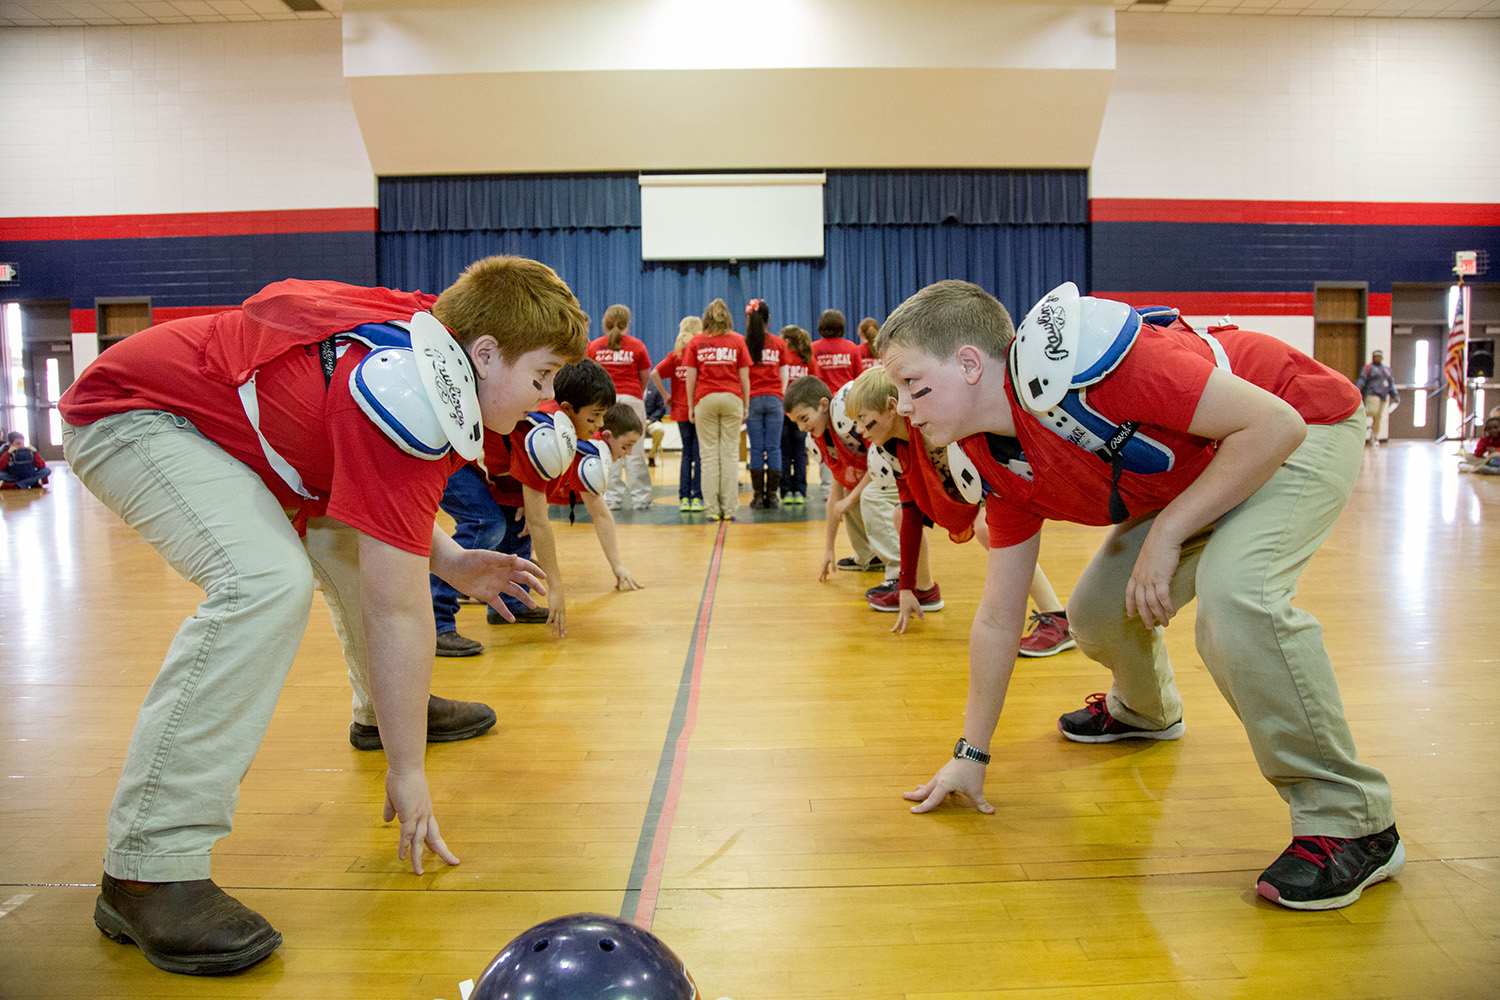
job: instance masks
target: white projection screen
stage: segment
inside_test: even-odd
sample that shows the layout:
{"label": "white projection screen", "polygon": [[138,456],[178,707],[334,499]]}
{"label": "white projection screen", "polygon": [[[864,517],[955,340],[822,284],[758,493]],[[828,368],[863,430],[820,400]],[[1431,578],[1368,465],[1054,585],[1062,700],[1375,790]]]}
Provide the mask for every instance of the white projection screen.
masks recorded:
{"label": "white projection screen", "polygon": [[827,175],[820,173],[794,174],[722,174],[640,175],[642,254],[644,260],[727,260],[784,258],[819,258],[824,256],[824,223],[823,190]]}

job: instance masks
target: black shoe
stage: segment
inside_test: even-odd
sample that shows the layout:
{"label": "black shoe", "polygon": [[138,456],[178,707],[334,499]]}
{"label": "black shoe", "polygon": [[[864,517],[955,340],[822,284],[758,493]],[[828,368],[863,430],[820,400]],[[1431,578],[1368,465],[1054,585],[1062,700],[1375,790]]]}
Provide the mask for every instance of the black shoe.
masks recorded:
{"label": "black shoe", "polygon": [[1361,838],[1295,837],[1287,850],[1260,876],[1256,890],[1262,897],[1286,907],[1302,910],[1323,910],[1344,907],[1356,901],[1366,887],[1396,875],[1404,868],[1406,853],[1393,824],[1379,833]]}
{"label": "black shoe", "polygon": [[436,640],[436,655],[443,657],[465,657],[477,655],[484,651],[484,646],[476,641],[462,636],[456,632],[437,633]]}
{"label": "black shoe", "polygon": [[[437,743],[464,740],[482,735],[496,724],[496,715],[490,707],[481,703],[456,701],[430,695],[427,714],[427,743]],[[382,746],[378,727],[353,722],[350,726],[350,744],[360,750],[380,750]]]}
{"label": "black shoe", "polygon": [[860,572],[884,572],[885,567],[883,561],[877,556],[872,556],[869,563],[860,563],[852,557],[847,557],[837,560],[836,567],[840,570]]}
{"label": "black shoe", "polygon": [[[516,624],[543,624],[547,622],[549,613],[547,607],[539,607],[533,608],[523,607],[513,611]],[[488,608],[486,615],[487,622],[492,625],[511,624],[493,608]]]}
{"label": "black shoe", "polygon": [[268,956],[282,944],[282,937],[262,916],[240,903],[207,879],[131,886],[106,874],[102,878],[93,920],[104,935],[120,943],[135,943],[150,963],[169,972],[194,975],[209,975],[238,971]]}
{"label": "black shoe", "polygon": [[1059,718],[1058,729],[1069,740],[1086,743],[1103,743],[1134,738],[1160,740],[1176,740],[1183,735],[1185,728],[1182,719],[1160,730],[1152,730],[1135,727],[1113,717],[1108,711],[1105,693],[1095,693],[1088,697],[1084,708],[1065,714]]}

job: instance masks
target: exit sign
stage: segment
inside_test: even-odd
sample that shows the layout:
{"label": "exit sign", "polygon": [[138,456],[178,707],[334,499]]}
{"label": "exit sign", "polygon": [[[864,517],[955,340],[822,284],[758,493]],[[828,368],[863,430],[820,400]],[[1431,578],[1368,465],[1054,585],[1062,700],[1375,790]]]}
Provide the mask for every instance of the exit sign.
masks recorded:
{"label": "exit sign", "polygon": [[18,265],[14,263],[0,263],[0,283],[8,283],[18,281]]}

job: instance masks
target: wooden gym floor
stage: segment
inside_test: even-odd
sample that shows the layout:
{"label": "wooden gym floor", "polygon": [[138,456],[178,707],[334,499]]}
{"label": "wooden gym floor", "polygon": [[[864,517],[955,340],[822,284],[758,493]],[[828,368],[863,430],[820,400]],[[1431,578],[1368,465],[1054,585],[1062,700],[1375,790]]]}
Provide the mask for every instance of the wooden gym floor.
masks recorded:
{"label": "wooden gym floor", "polygon": [[[1500,738],[1496,725],[1500,481],[1457,474],[1450,447],[1401,442],[1372,453],[1341,524],[1305,573],[1299,603],[1322,619],[1362,755],[1390,775],[1409,861],[1404,873],[1344,911],[1296,914],[1258,899],[1252,882],[1289,841],[1285,807],[1255,769],[1243,733],[1192,649],[1192,607],[1168,631],[1187,707],[1188,734],[1175,744],[1079,746],[1059,738],[1054,719],[1107,681],[1079,652],[1019,663],[990,771],[991,818],[957,806],[913,817],[900,797],[942,765],[961,726],[969,625],[984,567],[978,547],[934,543],[934,567],[948,606],[900,637],[861,598],[878,577],[846,574],[820,585],[821,504],[796,518],[681,524],[671,495],[648,517],[621,517],[625,560],[648,590],[617,594],[587,524],[557,524],[570,597],[569,636],[554,642],[540,626],[486,626],[480,607],[461,611],[460,631],[488,645],[479,658],[437,660],[435,691],[494,704],[501,724],[481,740],[431,747],[427,761],[445,835],[464,863],[413,877],[394,856],[395,830],[380,821],[382,756],[350,748],[345,670],[321,599],[262,751],[244,784],[235,831],[215,851],[214,875],[286,935],[277,954],[240,975],[209,979],[169,976],[96,932],[91,919],[108,805],[139,702],[195,592],[61,469],[46,494],[0,494],[0,996],[399,998],[452,1000],[508,938],[537,921],[581,909],[637,916],[688,961],[706,998],[937,1000],[1020,998],[1495,997],[1500,987]],[[1045,531],[1042,564],[1064,598],[1103,531],[1056,524]]]}

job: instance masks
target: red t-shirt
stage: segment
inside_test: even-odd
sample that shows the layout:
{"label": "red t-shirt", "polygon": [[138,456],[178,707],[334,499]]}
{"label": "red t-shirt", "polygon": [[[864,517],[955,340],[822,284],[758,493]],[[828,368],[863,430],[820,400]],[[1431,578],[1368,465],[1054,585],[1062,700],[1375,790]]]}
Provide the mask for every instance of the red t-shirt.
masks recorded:
{"label": "red t-shirt", "polygon": [[[584,493],[578,473],[581,456],[576,454],[562,475],[552,480],[546,480],[525,455],[524,438],[531,428],[524,420],[507,438],[510,458],[508,474],[501,476],[491,486],[492,495],[501,503],[508,502],[500,499],[501,494],[517,497],[510,505],[517,506],[524,504],[523,486],[545,494],[549,503],[567,505],[573,492]],[[538,406],[538,412],[553,414],[560,412],[560,405],[554,400],[545,400]],[[600,449],[608,456],[607,446],[599,442]],[[488,438],[486,444],[486,461],[490,457]]]}
{"label": "red t-shirt", "polygon": [[938,449],[939,458],[935,460],[918,430],[907,420],[908,440],[893,439],[882,447],[894,455],[898,492],[903,503],[913,502],[923,514],[945,530],[957,541],[968,540],[960,537],[971,533],[979,507],[961,498],[949,472],[944,449]]}
{"label": "red t-shirt", "polygon": [[870,368],[881,365],[881,361],[872,354],[868,343],[862,342],[856,347],[855,354],[858,370],[857,374],[862,373]]}
{"label": "red t-shirt", "polygon": [[284,508],[300,510],[300,516],[328,515],[394,547],[428,556],[435,515],[447,479],[464,461],[454,453],[431,462],[404,453],[357,406],[349,390],[350,373],[369,350],[356,342],[345,345],[327,387],[315,345],[295,346],[259,367],[256,381],[261,430],[273,448],[297,470],[306,488],[321,499],[311,502],[293,492],[273,471],[243,409],[236,387],[203,376],[199,362],[214,316],[169,321],[131,336],[102,353],[82,374],[59,403],[64,421],[78,427],[117,413],[143,409],[164,410],[187,418],[210,440],[255,471]]}
{"label": "red t-shirt", "polygon": [[844,338],[822,338],[813,342],[812,349],[819,376],[834,393],[858,374],[856,358],[856,345]]}
{"label": "red t-shirt", "polygon": [[768,332],[765,336],[759,364],[752,364],[749,369],[750,396],[771,395],[781,398],[784,392],[781,379],[781,366],[787,364],[788,357],[793,357],[792,353],[782,338]]}
{"label": "red t-shirt", "polygon": [[787,384],[790,385],[798,379],[810,375],[820,375],[814,362],[805,362],[793,351],[789,349],[786,354]]}
{"label": "red t-shirt", "polygon": [[619,348],[611,349],[608,345],[608,336],[591,341],[587,346],[586,356],[600,364],[610,375],[615,384],[617,396],[630,396],[638,399],[643,398],[642,379],[652,366],[644,342],[628,334],[623,334]]}
{"label": "red t-shirt", "polygon": [[688,366],[675,349],[654,367],[657,375],[664,380],[670,380],[670,398],[669,403],[671,420],[680,423],[687,422],[686,378]]}
{"label": "red t-shirt", "polygon": [[[1488,451],[1495,450],[1500,450],[1500,437],[1482,437],[1477,440],[1473,454],[1476,457],[1484,457]],[[40,458],[38,455],[38,462],[40,468]]]}
{"label": "red t-shirt", "polygon": [[695,406],[709,393],[726,392],[740,395],[742,391],[738,370],[750,367],[749,351],[743,337],[733,331],[712,334],[703,333],[696,335],[690,342],[687,349],[686,366],[697,370],[693,402]]}
{"label": "red t-shirt", "polygon": [[[1187,433],[1214,362],[1212,350],[1200,337],[1184,330],[1145,326],[1136,343],[1112,374],[1087,390],[1087,403],[1110,421],[1140,420],[1139,432],[1170,449],[1175,459],[1169,471],[1147,475],[1125,471],[1118,490],[1132,516],[1161,510],[1198,477],[1215,454],[1216,442]],[[1020,404],[1011,388],[1007,371],[1006,383],[1017,439],[985,434],[964,439],[961,445],[991,490],[986,499],[986,515],[994,547],[1010,546],[1032,537],[1047,518],[1096,525],[1110,525],[1111,467],[1095,455],[1056,436]],[[1347,418],[1363,404],[1357,389],[1343,376],[1268,335],[1226,328],[1209,331],[1222,343],[1233,373],[1287,400],[1310,425],[1332,424]],[[1031,470],[1030,481],[1002,463],[1005,449],[1018,443]]]}

